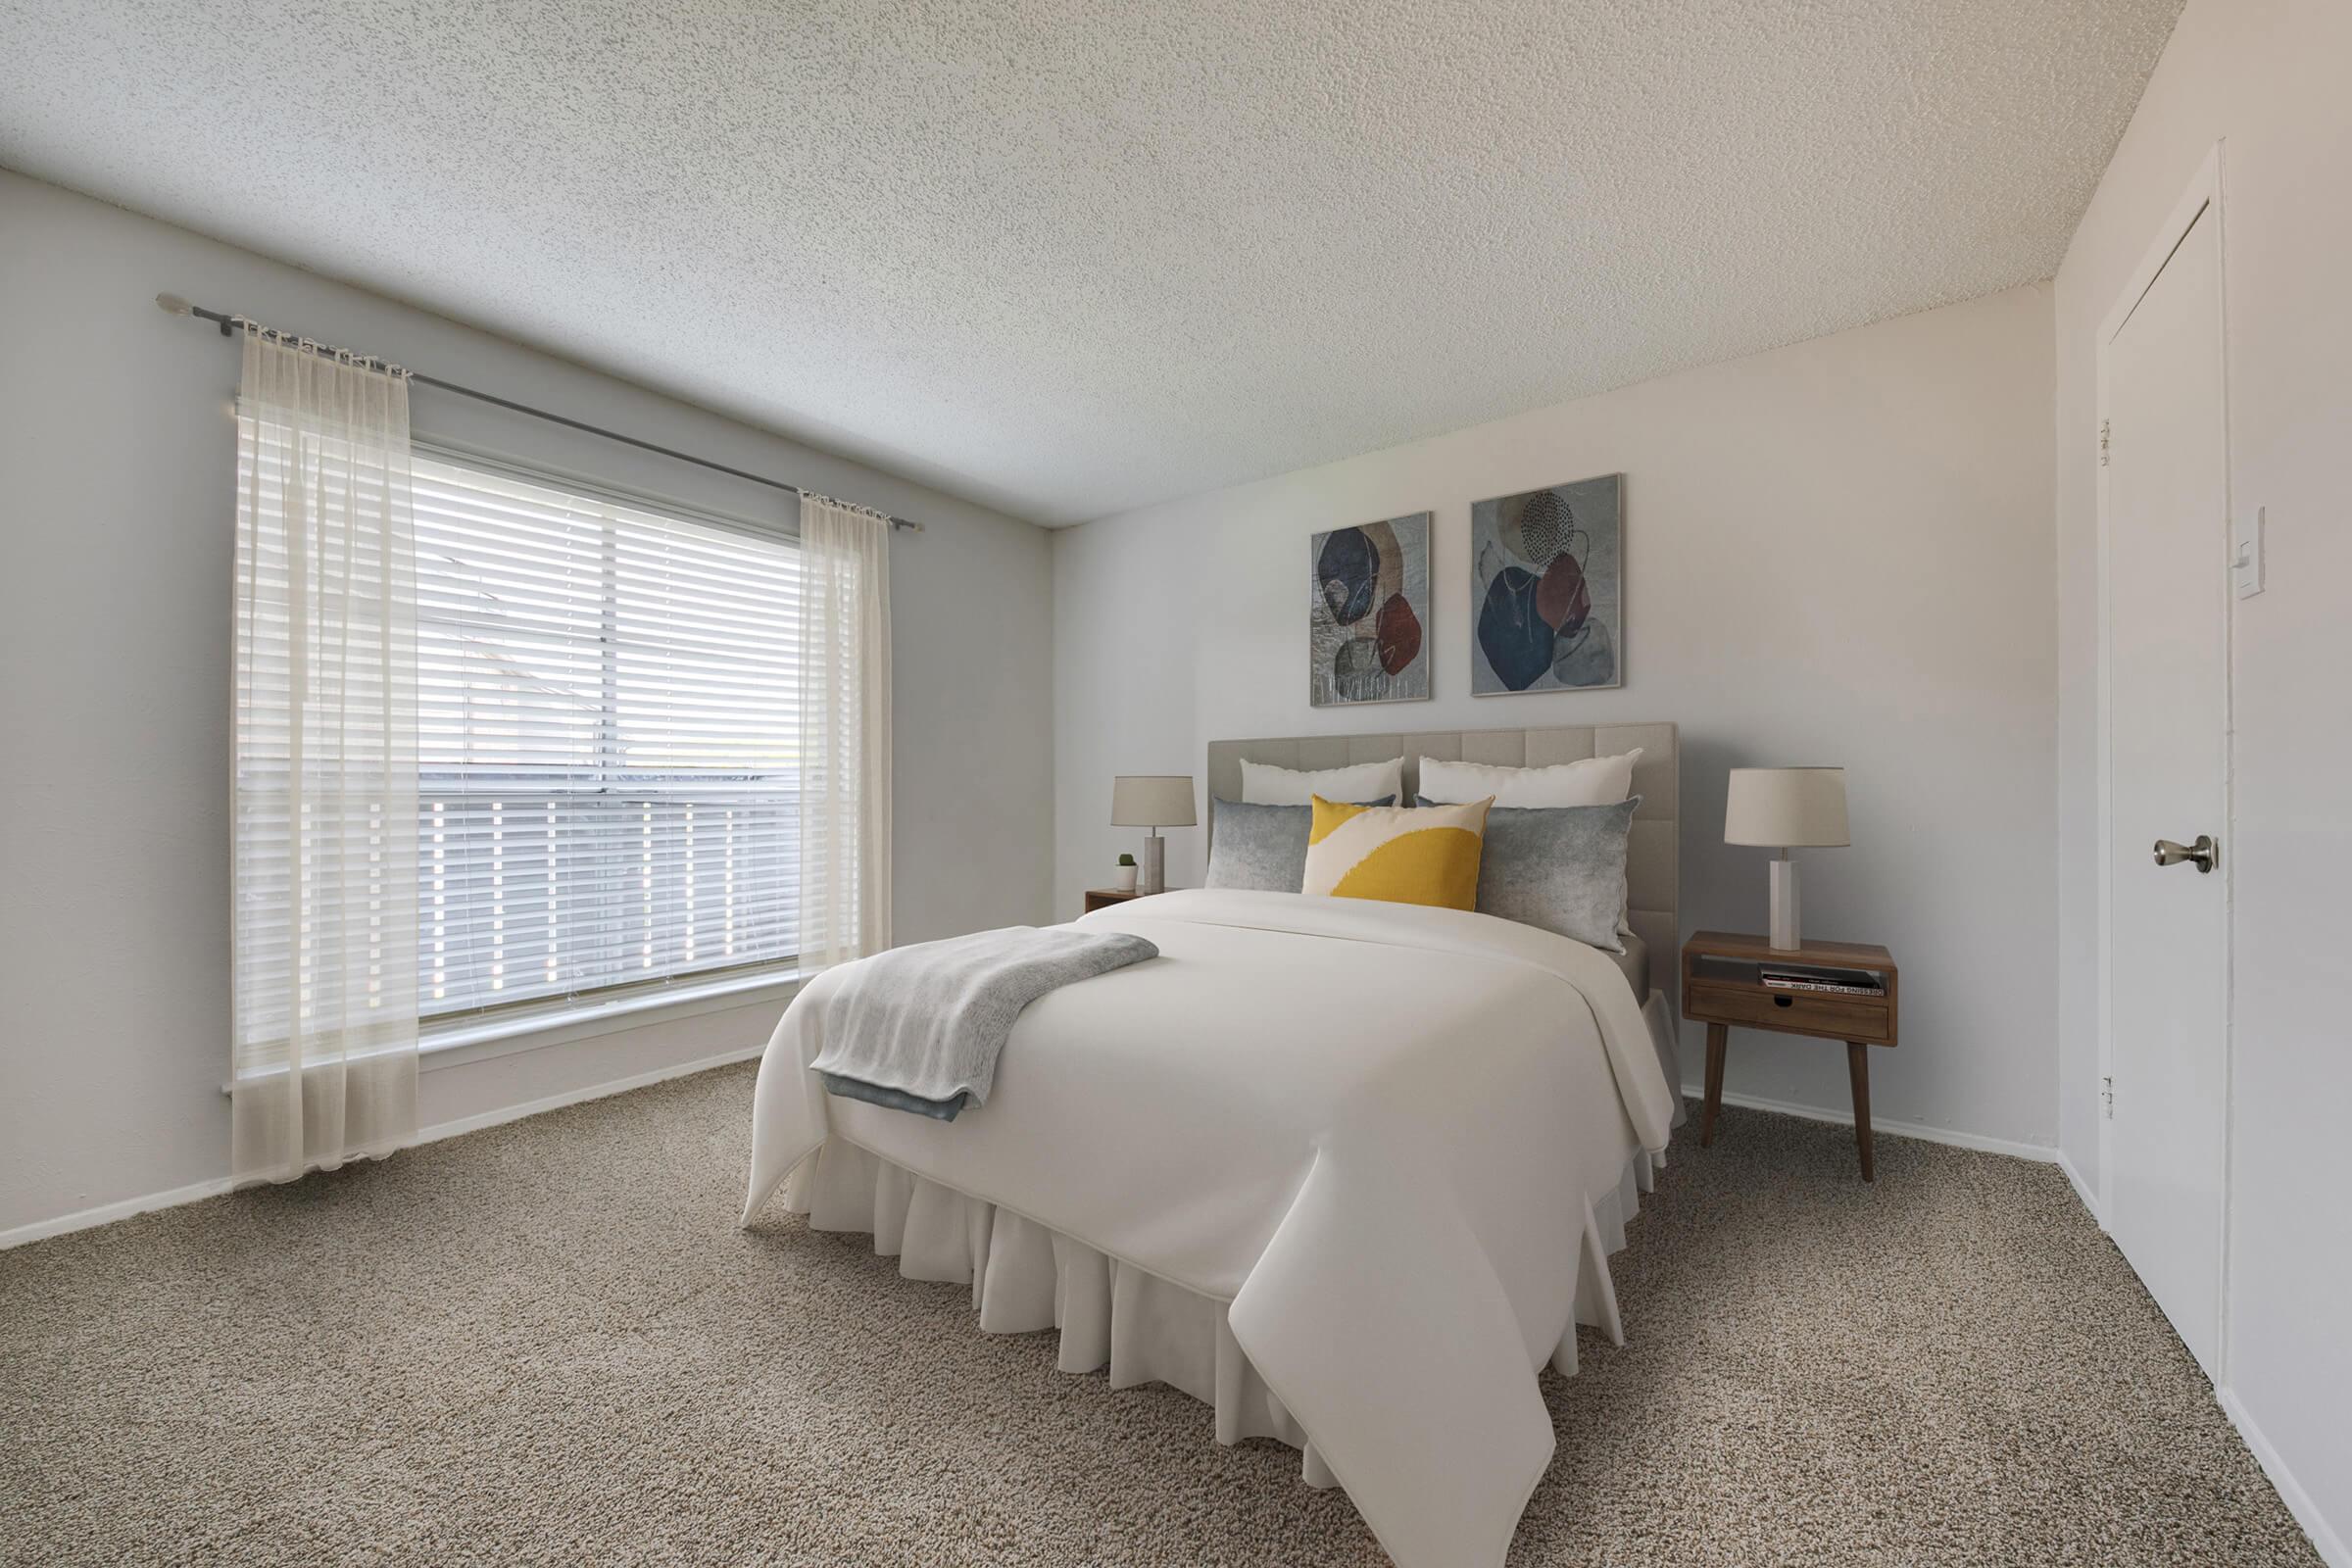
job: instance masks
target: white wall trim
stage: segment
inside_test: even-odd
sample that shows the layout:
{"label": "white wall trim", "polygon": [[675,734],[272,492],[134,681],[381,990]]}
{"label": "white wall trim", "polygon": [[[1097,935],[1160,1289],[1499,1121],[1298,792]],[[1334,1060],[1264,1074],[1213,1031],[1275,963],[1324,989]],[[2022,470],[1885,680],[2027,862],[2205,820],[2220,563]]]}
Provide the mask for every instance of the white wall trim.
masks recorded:
{"label": "white wall trim", "polygon": [[[421,1129],[407,1149],[457,1137],[514,1120],[756,1058],[766,1049],[765,1043],[577,1089],[523,1103],[504,1106]],[[0,1234],[0,1250],[226,1194],[238,1185],[232,1178],[222,1177],[33,1222]]]}
{"label": "white wall trim", "polygon": [[2328,1568],[2352,1568],[2352,1552],[2332,1529],[2231,1389],[2217,1389],[2218,1400],[2288,1510]]}
{"label": "white wall trim", "polygon": [[230,1192],[235,1184],[230,1178],[221,1177],[171,1190],[121,1200],[71,1213],[32,1222],[0,1234],[0,1251],[52,1237],[109,1224],[146,1212],[188,1203]]}
{"label": "white wall trim", "polygon": [[2096,1191],[2084,1178],[2070,1157],[2061,1150],[2056,1152],[2055,1161],[2068,1178],[2081,1201],[2104,1232],[2106,1225]]}
{"label": "white wall trim", "polygon": [[[1916,1139],[2043,1163],[2062,1163],[2062,1156],[2055,1147],[2018,1142],[1951,1129],[1873,1117],[1873,1133]],[[1851,1111],[1839,1111],[1726,1091],[1722,1102],[1837,1125],[1852,1126]],[[1682,1092],[1688,1100],[1703,1100],[1703,1085],[1685,1084]]]}

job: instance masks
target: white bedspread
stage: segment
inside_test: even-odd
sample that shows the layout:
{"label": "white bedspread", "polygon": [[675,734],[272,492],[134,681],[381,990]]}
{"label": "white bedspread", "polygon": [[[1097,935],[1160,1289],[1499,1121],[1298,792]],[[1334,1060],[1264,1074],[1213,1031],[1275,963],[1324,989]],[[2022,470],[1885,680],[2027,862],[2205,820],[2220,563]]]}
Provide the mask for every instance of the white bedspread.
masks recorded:
{"label": "white bedspread", "polygon": [[1162,956],[1049,994],[1025,1010],[1004,1053],[991,1102],[950,1124],[827,1096],[808,1066],[821,1048],[821,995],[841,971],[817,977],[787,1009],[759,1071],[748,1218],[829,1136],[1033,1220],[1195,1292],[1229,1301],[1232,1334],[1401,1568],[1498,1563],[1555,1441],[1534,1374],[1573,1333],[1579,1258],[1593,1196],[1613,1191],[1636,1150],[1663,1151],[1676,1105],[1632,990],[1610,956],[1571,940],[1478,913],[1285,894],[1192,890],[1137,901],[1087,916],[1086,924],[1149,936]]}

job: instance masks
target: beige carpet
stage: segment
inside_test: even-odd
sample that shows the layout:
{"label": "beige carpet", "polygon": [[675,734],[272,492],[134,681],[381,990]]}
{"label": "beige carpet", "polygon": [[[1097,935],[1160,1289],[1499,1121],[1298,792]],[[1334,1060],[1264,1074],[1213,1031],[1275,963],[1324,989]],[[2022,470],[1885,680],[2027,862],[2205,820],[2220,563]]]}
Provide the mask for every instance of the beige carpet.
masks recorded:
{"label": "beige carpet", "polygon": [[[0,1254],[0,1558],[13,1563],[1377,1564],[1383,1560],[1344,1495],[1301,1486],[1297,1454],[1269,1444],[1216,1446],[1206,1407],[1159,1387],[1126,1392],[1054,1370],[1050,1336],[983,1337],[960,1289],[904,1281],[859,1239],[814,1235],[780,1213],[748,1235],[732,1228],[747,1155],[751,1070],[744,1067],[574,1108],[284,1188],[234,1196]],[[1715,1150],[1682,1147],[1615,1266],[1631,1343],[1619,1350],[1588,1333],[1579,1378],[1544,1378],[1561,1446],[1518,1533],[1513,1564],[2305,1564],[2317,1561],[2148,1298],[2050,1167],[1883,1138],[1876,1189],[1859,1185],[1844,1130],[1734,1109]]]}

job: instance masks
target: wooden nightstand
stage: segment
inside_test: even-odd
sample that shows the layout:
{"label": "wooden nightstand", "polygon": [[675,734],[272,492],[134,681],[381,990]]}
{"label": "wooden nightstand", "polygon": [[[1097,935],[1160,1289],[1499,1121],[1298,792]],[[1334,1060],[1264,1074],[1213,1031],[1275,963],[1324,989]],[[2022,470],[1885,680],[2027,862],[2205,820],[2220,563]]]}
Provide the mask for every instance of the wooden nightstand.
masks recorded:
{"label": "wooden nightstand", "polygon": [[[1700,1147],[1711,1145],[1720,1106],[1729,1028],[1738,1025],[1846,1042],[1856,1137],[1863,1180],[1874,1181],[1873,1146],[1869,1110],[1867,1048],[1874,1045],[1892,1048],[1898,1043],[1897,968],[1886,947],[1810,941],[1794,953],[1773,950],[1765,937],[1703,931],[1691,936],[1683,952],[1683,1013],[1708,1025],[1705,1093],[1700,1131]],[[1782,966],[1863,971],[1879,981],[1883,994],[1857,995],[1772,988],[1761,983],[1761,970]]]}
{"label": "wooden nightstand", "polygon": [[1114,889],[1089,889],[1084,896],[1084,913],[1091,913],[1102,908],[1143,897],[1152,896],[1139,891],[1129,891]]}

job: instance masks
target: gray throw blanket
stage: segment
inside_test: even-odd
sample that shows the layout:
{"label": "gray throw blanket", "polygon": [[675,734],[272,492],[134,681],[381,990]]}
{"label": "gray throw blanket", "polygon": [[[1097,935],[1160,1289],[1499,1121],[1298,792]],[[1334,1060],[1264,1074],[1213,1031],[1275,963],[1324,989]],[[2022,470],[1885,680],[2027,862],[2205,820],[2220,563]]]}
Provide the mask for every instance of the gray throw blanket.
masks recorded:
{"label": "gray throw blanket", "polygon": [[1031,1002],[1056,988],[1158,956],[1157,947],[1139,936],[1059,926],[1007,928],[897,949],[867,957],[842,972],[825,1000],[822,1049],[811,1065],[831,1093],[951,1121],[967,1104],[985,1103],[1002,1049],[1017,1016]]}

